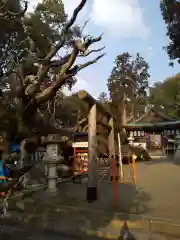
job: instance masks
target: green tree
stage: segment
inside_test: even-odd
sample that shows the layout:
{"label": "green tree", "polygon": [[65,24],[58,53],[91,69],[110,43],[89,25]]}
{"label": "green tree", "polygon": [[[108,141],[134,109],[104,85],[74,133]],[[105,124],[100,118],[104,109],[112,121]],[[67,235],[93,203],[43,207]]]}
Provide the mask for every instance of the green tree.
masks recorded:
{"label": "green tree", "polygon": [[[178,1],[172,0],[161,0],[160,5],[160,7],[164,22],[165,22],[167,29],[167,36],[168,36],[170,40],[168,44],[169,45],[165,47],[165,49],[171,61],[176,60],[177,59],[180,64],[180,30],[179,32],[180,26],[180,4]],[[171,65],[173,65],[172,61],[171,63]]]}
{"label": "green tree", "polygon": [[137,114],[138,107],[137,106],[140,101],[145,103],[146,95],[146,90],[148,86],[148,79],[150,76],[148,72],[149,67],[146,61],[138,53],[134,60],[131,55],[127,52],[117,56],[115,61],[115,65],[108,80],[108,87],[113,106],[116,110],[117,119],[119,120],[120,125],[126,123],[128,116],[131,118],[135,118]]}
{"label": "green tree", "polygon": [[180,117],[180,113],[179,109],[180,105],[180,74],[178,74],[176,75],[168,78],[164,81],[155,83],[153,87],[151,88],[150,89],[150,95],[149,102],[155,106],[159,108],[163,108],[167,115],[168,115],[171,117],[179,118]]}
{"label": "green tree", "polygon": [[101,95],[98,96],[98,101],[101,101],[99,102],[104,103],[108,101],[108,98],[107,93],[103,92],[99,94]]}

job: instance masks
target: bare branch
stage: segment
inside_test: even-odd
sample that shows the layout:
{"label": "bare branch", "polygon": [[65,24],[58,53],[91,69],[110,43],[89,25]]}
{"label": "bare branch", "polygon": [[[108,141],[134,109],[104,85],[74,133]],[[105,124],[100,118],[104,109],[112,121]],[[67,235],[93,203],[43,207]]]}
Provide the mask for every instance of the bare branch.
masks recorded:
{"label": "bare branch", "polygon": [[73,15],[66,25],[65,26],[63,30],[62,31],[61,41],[57,43],[57,45],[53,47],[53,48],[46,57],[45,59],[49,61],[50,61],[52,57],[56,55],[56,54],[59,50],[61,48],[64,46],[66,39],[66,35],[69,29],[74,23],[75,22],[77,17],[79,13],[85,5],[87,1],[88,0],[81,0],[80,4],[79,4],[75,10],[74,9]]}
{"label": "bare branch", "polygon": [[81,30],[81,34],[82,34],[86,26],[91,19],[90,17],[88,20],[86,20]]}
{"label": "bare branch", "polygon": [[103,47],[98,49],[91,50],[89,51],[85,54],[78,55],[78,56],[83,57],[85,57],[93,53],[94,53],[104,50],[106,46]]}
{"label": "bare branch", "polygon": [[86,62],[86,63],[74,66],[73,68],[69,70],[69,75],[71,73],[72,74],[74,72],[73,76],[74,75],[78,73],[78,72],[87,67],[90,65],[94,64],[95,63],[107,54],[104,54],[106,53],[102,54],[97,57],[93,60]]}
{"label": "bare branch", "polygon": [[[97,62],[100,58],[101,58],[106,54],[103,54],[99,56],[93,60],[81,65],[76,66],[71,69],[79,53],[83,53],[85,55],[88,48],[91,44],[98,42],[102,39],[102,33],[100,36],[95,38],[91,37],[85,38],[84,37],[85,41],[79,40],[74,41],[74,44],[72,52],[57,62],[58,61],[53,61],[48,63],[46,62],[46,65],[41,64],[38,72],[35,79],[38,83],[39,84],[34,84],[29,88],[27,89],[33,98],[28,105],[33,103],[34,101],[39,104],[40,103],[48,100],[55,96],[56,92],[65,84],[68,79],[74,76],[77,72],[86,67]],[[52,82],[50,86],[43,91],[39,93],[39,88],[38,86],[47,72],[52,66],[53,68],[53,63],[55,67],[61,67],[59,73],[56,77],[56,80]],[[63,31],[63,34],[64,34],[65,34],[69,27],[73,24],[76,18],[78,13],[82,8],[86,2],[85,0],[81,1],[80,5],[74,10],[73,16]],[[45,59],[45,61],[50,61],[51,60],[50,55],[51,54],[48,54]],[[56,46],[53,51],[54,51],[52,56],[56,55],[57,46],[56,44]],[[64,39],[58,46],[62,45],[65,41],[65,35],[62,36],[64,37]],[[96,52],[101,50],[99,49],[100,50],[96,50]],[[58,62],[59,66],[55,64],[57,64]]]}
{"label": "bare branch", "polygon": [[[79,4],[75,10],[74,9],[73,15],[66,25],[65,26],[63,30],[62,29],[61,39],[50,51],[47,55],[44,60],[49,63],[53,56],[55,56],[60,49],[61,48],[64,46],[66,39],[66,35],[69,29],[74,23],[75,22],[79,12],[81,11],[85,4],[86,4],[87,0],[81,0],[80,4]],[[39,82],[41,82],[43,78],[49,69],[50,68],[50,64],[47,68],[47,65],[45,66],[42,64],[39,68],[37,75]]]}
{"label": "bare branch", "polygon": [[24,52],[26,52],[33,57],[35,61],[37,61],[40,65],[40,63],[43,64],[47,64],[48,62],[43,59],[45,58],[38,58],[30,49],[26,48],[24,48]]}
{"label": "bare branch", "polygon": [[61,68],[60,75],[61,75],[65,74],[72,66],[74,63],[79,52],[79,50],[77,46],[75,45],[73,50],[66,64],[63,64],[65,65]]}
{"label": "bare branch", "polygon": [[74,47],[72,53],[71,53],[69,58],[66,64],[61,68],[60,75],[62,75],[69,71],[72,66],[74,63],[79,53],[80,52],[84,54],[86,54],[86,52],[89,46],[94,43],[100,41],[102,39],[102,35],[100,35],[100,36],[96,38],[91,38],[93,37],[88,38],[85,42],[83,42],[80,40],[76,40],[74,43]]}
{"label": "bare branch", "polygon": [[82,119],[76,124],[81,125],[87,122],[87,117]]}
{"label": "bare branch", "polygon": [[6,6],[8,2],[8,0],[6,0],[2,5],[0,8],[0,10],[2,10],[3,11]]}
{"label": "bare branch", "polygon": [[[72,51],[70,55],[67,55],[67,57],[65,57],[61,63],[63,67],[61,68],[59,76],[61,78],[60,76],[66,75],[66,72],[68,72],[74,63],[79,53],[80,52],[84,54],[86,54],[86,52],[89,46],[94,43],[99,41],[102,39],[102,35],[98,36],[100,37],[95,38],[89,37],[86,41],[82,42],[81,40],[77,40],[74,42],[74,46]],[[78,7],[75,9],[73,15],[71,19],[68,23],[63,31],[62,35],[63,39],[58,43],[46,57],[45,59],[46,61],[50,61],[50,60],[64,44],[65,42],[65,35],[69,29],[75,21],[78,14],[81,9],[82,9],[86,2],[85,0],[84,1],[82,0]],[[43,78],[49,69],[52,65],[53,64],[45,65],[42,64],[39,68],[39,70],[37,74],[37,78],[40,84]]]}
{"label": "bare branch", "polygon": [[35,99],[38,104],[39,104],[48,100],[55,96],[56,92],[62,87],[69,78],[74,76],[75,75],[81,70],[95,63],[102,58],[105,54],[102,54],[93,60],[89,61],[84,64],[74,66],[73,68],[69,70],[66,74],[62,75],[60,75],[56,76],[56,81],[55,81],[46,89],[43,92],[36,94]]}
{"label": "bare branch", "polygon": [[58,60],[54,60],[50,62],[50,68],[57,68],[63,66],[69,59],[71,55],[72,54],[67,54],[66,56]]}
{"label": "bare branch", "polygon": [[133,116],[129,116],[127,119],[127,123],[133,121],[133,119],[134,121]]}
{"label": "bare branch", "polygon": [[102,40],[102,38],[103,34],[102,33],[99,37],[95,38],[91,37],[91,36],[87,38],[88,37],[84,37],[84,42],[81,46],[81,48],[79,45],[79,48],[80,52],[84,54],[85,56],[86,54],[86,52],[90,45],[91,45]]}
{"label": "bare branch", "polygon": [[62,86],[64,85],[68,78],[72,77],[74,75],[71,73],[67,75],[65,73],[62,77],[62,75],[56,76],[56,81],[52,83],[49,87],[44,90],[43,92],[36,94],[35,98],[31,101],[32,102],[28,104],[31,105],[34,101],[35,100],[38,104],[46,101],[53,98],[56,94],[56,93],[61,87]]}

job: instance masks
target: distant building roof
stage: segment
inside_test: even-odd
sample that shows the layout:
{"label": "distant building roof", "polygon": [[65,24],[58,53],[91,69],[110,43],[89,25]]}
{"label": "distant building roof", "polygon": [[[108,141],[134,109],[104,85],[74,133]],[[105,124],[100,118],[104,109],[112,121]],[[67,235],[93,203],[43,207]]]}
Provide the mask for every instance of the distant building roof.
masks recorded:
{"label": "distant building roof", "polygon": [[157,122],[158,121],[157,119],[158,117],[160,122],[161,120],[168,121],[172,121],[176,120],[166,115],[165,114],[161,109],[158,109],[154,107],[150,107],[144,114],[135,120],[135,122],[146,122],[146,121],[148,122],[154,119],[152,119],[152,116],[156,116],[156,119],[153,120]]}
{"label": "distant building roof", "polygon": [[161,109],[158,109],[153,106],[152,107],[148,107],[150,108],[141,116],[135,120],[136,121],[126,123],[123,127],[125,128],[134,129],[141,129],[148,128],[150,129],[155,128],[174,129],[180,127],[180,121],[179,121],[176,119],[174,119],[166,115],[165,114]]}
{"label": "distant building roof", "polygon": [[153,123],[149,122],[131,122],[124,125],[125,128],[160,128],[169,129],[176,128],[180,128],[180,121],[165,121],[161,122],[151,122]]}

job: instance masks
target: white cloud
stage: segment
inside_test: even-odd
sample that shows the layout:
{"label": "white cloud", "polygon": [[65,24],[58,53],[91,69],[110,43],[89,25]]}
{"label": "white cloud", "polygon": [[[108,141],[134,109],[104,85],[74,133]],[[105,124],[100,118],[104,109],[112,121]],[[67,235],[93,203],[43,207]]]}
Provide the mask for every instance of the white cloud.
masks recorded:
{"label": "white cloud", "polygon": [[78,90],[84,90],[88,91],[89,87],[89,84],[82,78],[78,76],[76,76],[77,80],[76,84],[73,86],[71,91],[70,92],[66,86],[65,88],[64,86],[63,91],[66,95],[70,95],[73,91],[73,93],[80,91]]}
{"label": "white cloud", "polygon": [[147,38],[149,34],[149,29],[145,26],[144,22],[142,9],[141,9],[137,0],[93,0],[92,11],[92,19],[96,25],[103,28],[113,34],[120,37],[139,37],[143,39]]}
{"label": "white cloud", "polygon": [[72,91],[75,92],[79,91],[80,90],[88,90],[89,86],[89,84],[82,78],[78,76],[76,77],[77,79],[77,83],[72,87]]}
{"label": "white cloud", "polygon": [[153,56],[154,58],[155,52],[155,51],[152,46],[147,46],[146,50],[145,48],[143,52],[142,50],[140,53],[144,58],[147,62],[148,61],[152,60]]}
{"label": "white cloud", "polygon": [[[68,15],[68,18],[71,18],[72,15],[74,10],[79,4],[82,1],[80,0],[63,0],[64,4],[65,11]],[[84,20],[88,13],[88,4],[86,4],[79,14],[77,18],[76,23],[82,23],[82,20]]]}
{"label": "white cloud", "polygon": [[153,47],[152,46],[148,46],[147,49],[148,52],[152,52],[153,51]]}
{"label": "white cloud", "polygon": [[147,51],[146,55],[147,54],[148,61],[149,60],[153,57],[155,52],[154,51],[153,47],[152,46],[148,46]]}
{"label": "white cloud", "polygon": [[[149,28],[145,25],[143,15],[143,11],[140,7],[139,0],[92,0],[88,1],[83,9],[79,14],[76,23],[81,24],[91,16],[91,19],[95,25],[100,27],[105,33],[109,33],[115,37],[123,38],[136,37],[144,39],[148,38],[149,32]],[[66,14],[67,13],[69,19],[72,15],[74,10],[82,0],[63,0]],[[43,0],[29,0],[29,6],[28,11],[32,11],[33,7],[38,3],[36,2],[40,2]],[[89,28],[91,24],[89,22],[88,27]]]}
{"label": "white cloud", "polygon": [[27,12],[33,12],[35,8],[39,2],[42,2],[42,0],[37,0],[39,1],[35,0],[30,0],[32,1],[29,0],[28,3],[28,7]]}
{"label": "white cloud", "polygon": [[73,86],[71,91],[69,91],[67,87],[64,87],[63,90],[64,93],[69,96],[70,95],[73,93],[75,93],[81,90],[84,90],[88,92],[96,99],[97,99],[99,95],[100,94],[96,92],[94,88],[95,87],[92,87],[89,83],[79,76],[76,76],[77,80],[76,84]]}
{"label": "white cloud", "polygon": [[[64,4],[65,11],[68,15],[68,19],[69,18],[72,16],[74,9],[78,6],[81,1],[79,0],[62,0]],[[37,5],[37,4],[42,2],[42,0],[28,0],[28,12],[32,12],[34,10]],[[77,21],[81,21],[81,20],[86,17],[85,16],[87,13],[87,3],[85,6],[78,16]]]}

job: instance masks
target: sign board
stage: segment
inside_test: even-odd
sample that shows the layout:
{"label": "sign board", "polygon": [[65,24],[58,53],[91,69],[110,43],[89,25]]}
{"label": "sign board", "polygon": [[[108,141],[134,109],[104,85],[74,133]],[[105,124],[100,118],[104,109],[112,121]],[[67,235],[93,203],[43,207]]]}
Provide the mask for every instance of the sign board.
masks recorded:
{"label": "sign board", "polygon": [[88,148],[88,142],[74,142],[72,145],[73,148]]}

